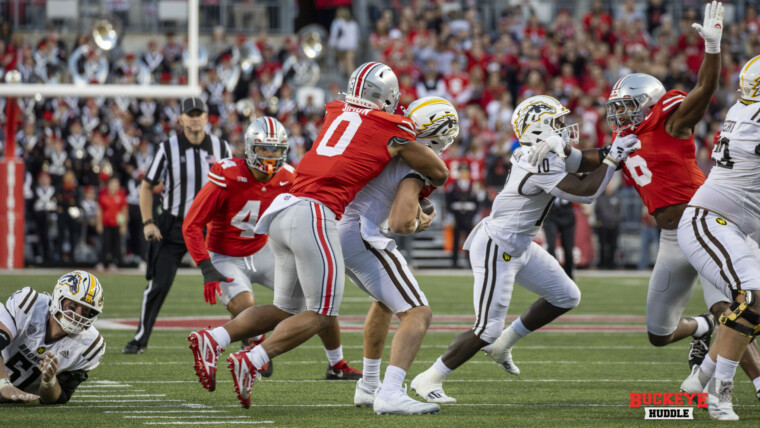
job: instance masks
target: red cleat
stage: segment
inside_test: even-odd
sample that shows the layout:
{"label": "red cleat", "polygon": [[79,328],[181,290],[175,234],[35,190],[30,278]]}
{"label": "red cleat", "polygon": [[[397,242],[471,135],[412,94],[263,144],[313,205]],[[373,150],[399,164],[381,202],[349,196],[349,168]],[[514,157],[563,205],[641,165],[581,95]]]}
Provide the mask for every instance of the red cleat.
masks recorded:
{"label": "red cleat", "polygon": [[251,389],[257,377],[258,371],[248,357],[246,352],[240,351],[229,355],[227,359],[229,368],[232,374],[235,390],[239,400],[243,408],[250,408],[251,404]]}
{"label": "red cleat", "polygon": [[188,337],[189,347],[193,353],[195,362],[194,365],[195,371],[203,387],[209,391],[214,391],[216,384],[216,377],[218,357],[224,351],[213,338],[207,329],[191,333]]}
{"label": "red cleat", "polygon": [[363,373],[359,370],[352,368],[348,364],[344,359],[332,366],[328,366],[326,373],[326,379],[331,380],[357,380],[363,378]]}

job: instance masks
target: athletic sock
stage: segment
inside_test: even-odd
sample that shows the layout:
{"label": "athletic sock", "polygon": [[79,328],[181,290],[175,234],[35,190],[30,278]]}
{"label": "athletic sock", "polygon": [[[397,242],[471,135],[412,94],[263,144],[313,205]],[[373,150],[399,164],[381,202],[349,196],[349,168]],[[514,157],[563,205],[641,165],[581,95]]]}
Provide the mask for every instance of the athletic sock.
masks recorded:
{"label": "athletic sock", "polygon": [[726,381],[733,381],[734,376],[739,363],[738,361],[735,361],[724,358],[719,355],[717,359],[715,371],[714,376],[717,380]]}
{"label": "athletic sock", "polygon": [[340,362],[343,358],[342,345],[337,348],[332,350],[329,350],[325,348],[325,352],[331,367]]}
{"label": "athletic sock", "polygon": [[700,316],[692,318],[697,322],[697,328],[694,334],[693,333],[693,337],[699,337],[707,333],[709,329],[709,324],[705,317],[701,316]]}
{"label": "athletic sock", "polygon": [[248,352],[248,356],[251,361],[255,367],[259,370],[267,364],[271,360],[267,354],[262,345],[258,345]]}
{"label": "athletic sock", "polygon": [[702,372],[710,377],[714,376],[716,366],[716,362],[712,360],[708,352],[700,366]]}
{"label": "athletic sock", "polygon": [[386,400],[404,392],[402,388],[402,385],[406,375],[406,371],[396,366],[389,365],[386,369],[384,379],[379,391],[378,392],[378,397],[381,397]]}
{"label": "athletic sock", "polygon": [[502,333],[494,344],[497,349],[508,349],[513,347],[517,341],[531,333],[523,324],[520,318],[518,318],[507,328]]}
{"label": "athletic sock", "polygon": [[209,333],[213,339],[217,342],[217,344],[223,348],[227,347],[231,342],[231,338],[229,334],[225,328],[220,326],[216,328],[209,330]]}
{"label": "athletic sock", "polygon": [[760,391],[760,376],[752,380],[754,386],[756,391]]}
{"label": "athletic sock", "polygon": [[432,380],[436,383],[442,383],[445,378],[449,376],[453,371],[444,364],[440,356],[434,363],[432,367],[428,371],[431,375]]}
{"label": "athletic sock", "polygon": [[371,389],[375,389],[380,386],[380,373],[381,359],[372,359],[364,358],[363,363],[363,384]]}

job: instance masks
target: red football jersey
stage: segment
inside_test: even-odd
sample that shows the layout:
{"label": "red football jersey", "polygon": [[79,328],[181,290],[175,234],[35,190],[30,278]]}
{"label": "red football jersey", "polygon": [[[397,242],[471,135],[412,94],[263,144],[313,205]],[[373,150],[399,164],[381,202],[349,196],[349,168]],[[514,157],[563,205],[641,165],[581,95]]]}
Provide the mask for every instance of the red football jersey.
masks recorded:
{"label": "red football jersey", "polygon": [[689,202],[697,190],[705,182],[705,177],[696,162],[694,136],[682,139],[671,136],[665,131],[665,123],[668,118],[684,100],[686,92],[671,89],[653,107],[643,121],[633,132],[638,136],[642,147],[625,161],[623,171],[625,176],[634,182],[637,191],[648,209],[649,215],[659,208]]}
{"label": "red football jersey", "polygon": [[[237,158],[222,159],[213,165],[208,174],[209,181],[196,196],[184,220],[183,233],[187,248],[196,263],[209,258],[207,250],[234,257],[243,257],[253,255],[267,243],[268,235],[260,235],[252,232],[259,217],[279,194],[289,192],[295,177],[293,167],[286,164],[265,183],[258,181],[247,167],[245,159]],[[203,230],[207,226],[206,236],[204,245]]]}
{"label": "red football jersey", "polygon": [[327,104],[325,120],[320,133],[312,147],[304,156],[298,165],[294,184],[290,192],[296,196],[310,198],[323,203],[340,218],[345,208],[368,182],[379,174],[387,163],[392,159],[388,149],[389,141],[393,138],[414,141],[416,137],[412,120],[403,116],[390,114],[380,110],[367,109],[353,106],[340,101],[334,101]]}

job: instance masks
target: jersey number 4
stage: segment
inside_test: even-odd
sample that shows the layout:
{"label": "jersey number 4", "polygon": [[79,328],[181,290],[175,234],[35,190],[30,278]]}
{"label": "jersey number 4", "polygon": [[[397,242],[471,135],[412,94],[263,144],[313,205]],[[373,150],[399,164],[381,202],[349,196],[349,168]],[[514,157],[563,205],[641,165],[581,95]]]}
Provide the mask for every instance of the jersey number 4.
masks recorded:
{"label": "jersey number 4", "polygon": [[254,229],[258,218],[261,202],[252,200],[247,202],[243,208],[232,218],[231,225],[236,228],[242,230],[240,236],[242,237],[251,238],[255,236]]}
{"label": "jersey number 4", "polygon": [[625,166],[636,184],[641,187],[648,185],[652,180],[652,171],[647,166],[646,160],[641,156],[630,156],[625,162]]}
{"label": "jersey number 4", "polygon": [[344,152],[358,130],[362,122],[360,115],[355,112],[344,112],[335,119],[322,137],[317,143],[316,153],[322,156],[332,157],[340,155]]}

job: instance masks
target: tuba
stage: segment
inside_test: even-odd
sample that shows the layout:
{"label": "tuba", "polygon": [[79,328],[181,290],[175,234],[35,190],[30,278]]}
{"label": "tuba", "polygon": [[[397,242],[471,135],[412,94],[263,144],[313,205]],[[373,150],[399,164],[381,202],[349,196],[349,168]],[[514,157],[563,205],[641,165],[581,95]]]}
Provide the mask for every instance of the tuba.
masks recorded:
{"label": "tuba", "polygon": [[93,41],[97,47],[105,51],[108,51],[112,49],[116,46],[118,39],[117,27],[113,24],[111,20],[103,18],[97,21],[93,24],[91,33]]}

